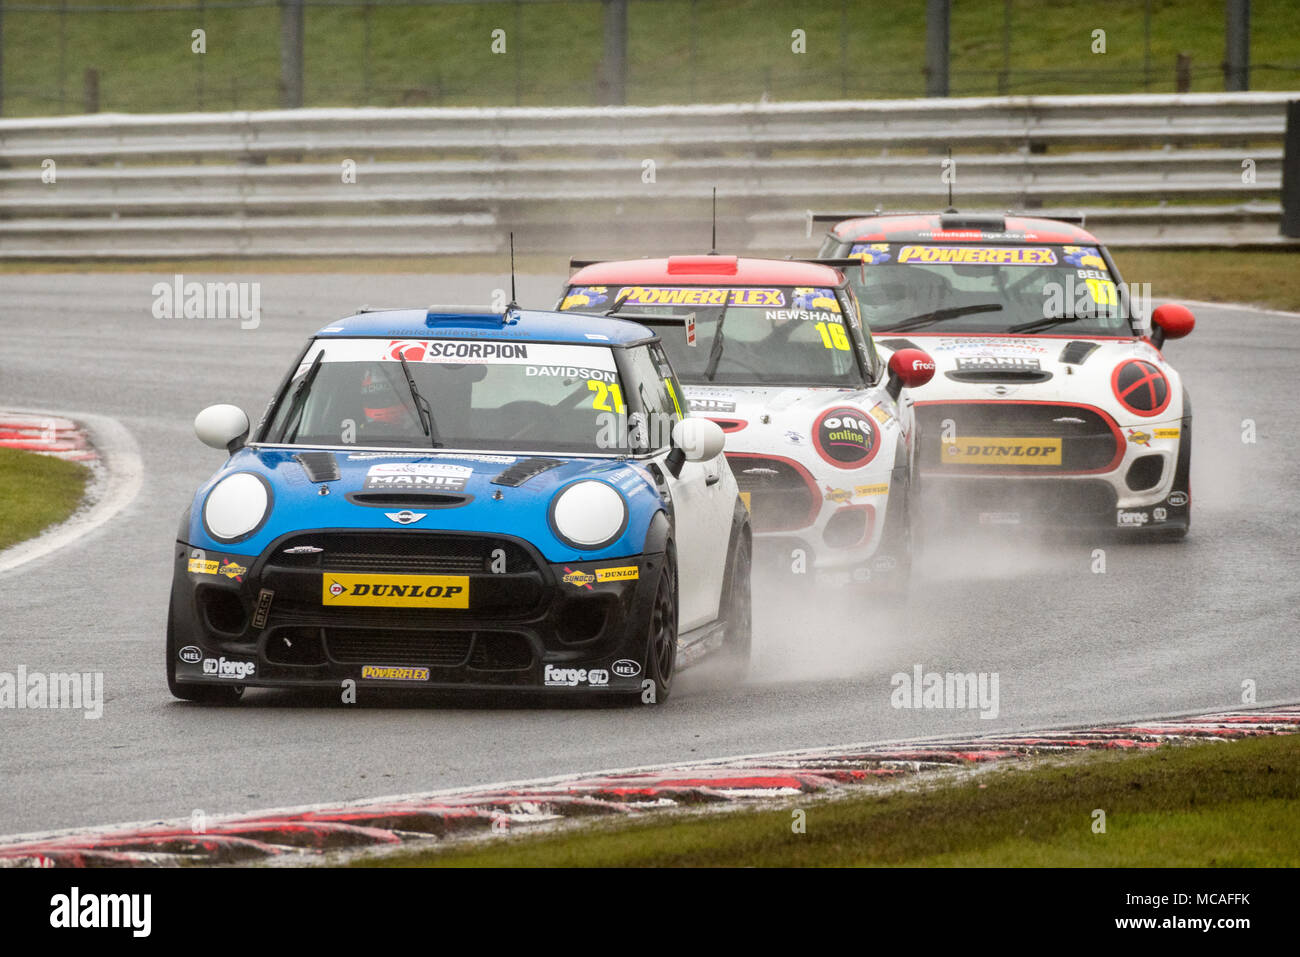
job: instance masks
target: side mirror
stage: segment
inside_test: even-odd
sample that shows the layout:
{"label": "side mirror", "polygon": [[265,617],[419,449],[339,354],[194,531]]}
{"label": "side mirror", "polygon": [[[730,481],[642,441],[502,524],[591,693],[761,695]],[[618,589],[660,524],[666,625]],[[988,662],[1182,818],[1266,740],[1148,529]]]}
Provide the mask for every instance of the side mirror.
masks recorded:
{"label": "side mirror", "polygon": [[1151,341],[1157,348],[1161,348],[1166,340],[1181,338],[1189,334],[1195,326],[1194,314],[1186,307],[1178,304],[1166,303],[1156,308],[1152,314],[1152,322]]}
{"label": "side mirror", "polygon": [[213,448],[223,450],[232,454],[242,448],[250,430],[249,419],[240,408],[227,404],[218,404],[206,408],[197,415],[194,421],[195,432],[200,441]]}
{"label": "side mirror", "polygon": [[717,423],[705,418],[688,417],[678,422],[672,430],[673,448],[664,462],[675,477],[679,475],[682,466],[686,461],[697,462],[709,461],[715,458],[723,451],[725,444],[725,434]]}
{"label": "side mirror", "polygon": [[925,385],[933,378],[937,366],[929,354],[919,349],[905,348],[893,354],[888,362],[889,376],[887,390],[891,397],[897,399],[903,387],[914,388]]}

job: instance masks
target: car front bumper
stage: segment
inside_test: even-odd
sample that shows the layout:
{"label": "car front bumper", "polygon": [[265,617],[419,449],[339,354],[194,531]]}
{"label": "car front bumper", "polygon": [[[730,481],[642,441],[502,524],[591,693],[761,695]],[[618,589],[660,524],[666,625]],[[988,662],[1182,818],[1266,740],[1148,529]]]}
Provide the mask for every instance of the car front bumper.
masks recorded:
{"label": "car front bumper", "polygon": [[[348,680],[360,689],[518,689],[635,692],[642,685],[652,593],[665,556],[652,554],[595,562],[550,564],[525,542],[503,536],[339,530],[286,534],[259,556],[202,554],[183,543],[176,544],[171,601],[176,680],[183,684],[231,683],[257,687],[339,687]],[[449,604],[464,607],[431,607],[405,593],[417,588],[463,588]]]}

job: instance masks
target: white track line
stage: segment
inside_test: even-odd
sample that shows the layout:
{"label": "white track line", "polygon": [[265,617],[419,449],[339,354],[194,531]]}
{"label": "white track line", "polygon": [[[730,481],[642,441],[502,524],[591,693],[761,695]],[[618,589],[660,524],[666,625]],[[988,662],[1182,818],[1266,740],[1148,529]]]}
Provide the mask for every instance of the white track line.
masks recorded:
{"label": "white track line", "polygon": [[142,487],[143,468],[137,443],[129,431],[116,419],[90,414],[14,408],[5,408],[7,412],[69,418],[85,426],[92,445],[98,453],[103,466],[101,475],[87,492],[93,503],[35,538],[0,552],[0,576],[68,545],[82,539],[107,523],[132,502]]}

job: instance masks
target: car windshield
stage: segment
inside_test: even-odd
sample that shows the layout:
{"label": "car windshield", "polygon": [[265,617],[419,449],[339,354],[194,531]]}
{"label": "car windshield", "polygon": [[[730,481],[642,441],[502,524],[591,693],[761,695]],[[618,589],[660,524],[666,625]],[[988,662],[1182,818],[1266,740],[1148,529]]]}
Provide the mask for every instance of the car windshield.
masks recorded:
{"label": "car windshield", "polygon": [[1128,297],[1120,290],[1099,249],[1094,246],[1050,245],[1013,245],[981,246],[970,244],[860,242],[844,248],[841,254],[864,261],[865,269],[845,269],[860,302],[864,320],[876,334],[923,329],[947,334],[978,333],[1006,334],[1042,332],[1081,335],[1127,336],[1133,334]]}
{"label": "car windshield", "polygon": [[678,318],[673,329],[660,329],[663,343],[679,379],[686,384],[767,385],[826,385],[859,386],[864,382],[839,296],[833,288],[780,286],[756,287],[609,285],[569,287],[561,303],[560,310],[647,317],[647,324],[659,326],[651,317],[694,317],[694,345],[690,343],[689,324]]}
{"label": "car windshield", "polygon": [[597,453],[601,412],[625,412],[622,387],[612,349],[606,346],[449,339],[327,338],[313,342],[271,414],[263,439],[266,443],[319,446],[415,447],[486,450]]}

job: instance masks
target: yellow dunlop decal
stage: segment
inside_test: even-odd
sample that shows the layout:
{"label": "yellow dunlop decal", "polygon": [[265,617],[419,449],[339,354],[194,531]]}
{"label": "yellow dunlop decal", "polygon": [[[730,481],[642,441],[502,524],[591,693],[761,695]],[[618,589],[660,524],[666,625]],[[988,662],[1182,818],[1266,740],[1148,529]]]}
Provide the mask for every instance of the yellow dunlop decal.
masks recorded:
{"label": "yellow dunlop decal", "polygon": [[854,492],[854,496],[866,496],[886,494],[889,489],[889,484],[876,484],[874,485],[860,485],[855,487]]}
{"label": "yellow dunlop decal", "polygon": [[221,562],[213,560],[204,560],[193,558],[188,560],[188,571],[191,573],[216,575]]}
{"label": "yellow dunlop decal", "polygon": [[1154,430],[1154,437],[1158,439],[1175,439],[1180,437],[1180,428],[1158,428]]}
{"label": "yellow dunlop decal", "polygon": [[753,493],[746,491],[740,491],[739,495],[747,511],[752,512],[751,497]]}
{"label": "yellow dunlop decal", "polygon": [[1062,447],[1060,438],[988,437],[967,436],[941,445],[941,462],[946,465],[980,464],[1058,466],[1062,463]]}
{"label": "yellow dunlop decal", "polygon": [[326,606],[367,606],[465,609],[469,607],[469,580],[467,576],[389,575],[327,574],[322,576],[322,604]]}
{"label": "yellow dunlop decal", "polygon": [[429,680],[430,673],[429,669],[421,667],[388,667],[363,665],[361,678],[368,679],[424,681]]}
{"label": "yellow dunlop decal", "polygon": [[623,566],[599,569],[595,569],[596,582],[631,580],[639,579],[639,568],[635,566]]}

